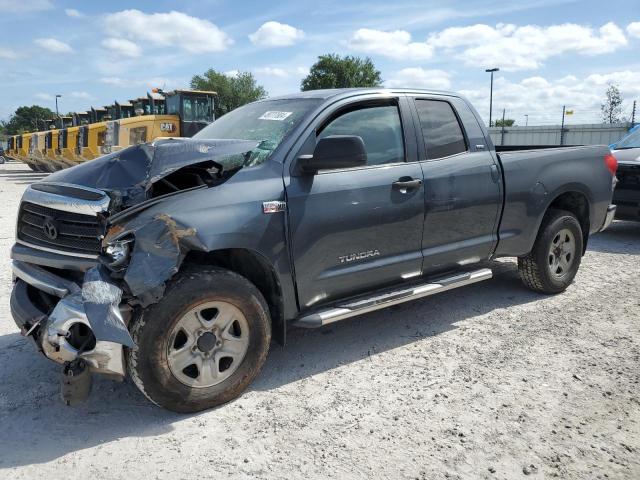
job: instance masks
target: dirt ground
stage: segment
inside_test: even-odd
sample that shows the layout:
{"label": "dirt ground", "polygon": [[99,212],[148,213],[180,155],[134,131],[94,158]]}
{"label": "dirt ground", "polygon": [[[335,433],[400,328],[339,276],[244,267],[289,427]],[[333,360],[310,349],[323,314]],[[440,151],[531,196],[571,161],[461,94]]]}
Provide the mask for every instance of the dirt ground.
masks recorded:
{"label": "dirt ground", "polygon": [[16,163],[0,166],[0,386],[0,479],[64,479],[82,477],[94,479],[271,478],[497,479],[532,478],[593,479],[597,478],[640,479],[640,223],[616,222],[609,231],[593,236],[575,283],[561,296],[540,296],[522,287],[513,261],[495,262],[496,277],[490,281],[367,315],[318,330],[291,330],[286,349],[273,344],[265,369],[241,398],[217,409],[194,415],[177,415],[152,406],[131,384],[96,380],[90,400],[78,408],[63,407],[59,395],[60,367],[37,354],[30,343],[19,335],[8,310],[11,281],[9,254],[20,196],[27,184],[43,177]]}

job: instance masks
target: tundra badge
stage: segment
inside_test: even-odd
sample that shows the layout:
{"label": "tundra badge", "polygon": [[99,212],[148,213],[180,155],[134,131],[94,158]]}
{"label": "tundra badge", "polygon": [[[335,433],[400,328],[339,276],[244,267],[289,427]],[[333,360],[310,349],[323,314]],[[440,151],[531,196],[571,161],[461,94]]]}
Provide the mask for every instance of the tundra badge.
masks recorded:
{"label": "tundra badge", "polygon": [[363,252],[355,253],[343,256],[338,257],[341,264],[342,263],[347,263],[356,260],[360,260],[371,257],[377,256],[381,255],[380,254],[379,250],[375,249],[376,250],[371,250]]}

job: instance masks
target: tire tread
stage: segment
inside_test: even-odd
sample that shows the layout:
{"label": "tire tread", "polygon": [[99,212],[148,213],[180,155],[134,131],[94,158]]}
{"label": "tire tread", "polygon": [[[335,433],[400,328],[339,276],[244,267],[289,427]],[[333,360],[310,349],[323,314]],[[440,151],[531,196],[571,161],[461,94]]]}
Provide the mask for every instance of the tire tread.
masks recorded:
{"label": "tire tread", "polygon": [[[266,318],[266,322],[263,326],[265,330],[258,333],[263,336],[266,347],[258,351],[258,355],[240,380],[234,383],[232,387],[215,395],[215,399],[195,395],[182,402],[173,401],[171,397],[163,394],[153,376],[148,373],[150,358],[141,358],[140,341],[145,334],[146,329],[155,325],[149,323],[146,313],[150,313],[150,309],[159,304],[153,305],[142,311],[140,315],[133,321],[130,327],[131,335],[136,346],[127,350],[126,358],[130,377],[142,394],[154,404],[177,412],[186,413],[199,411],[219,405],[233,399],[240,394],[259,372],[266,359],[271,336],[271,326],[269,316],[269,309],[264,298],[258,289],[244,277],[232,271],[213,267],[190,267],[185,269],[168,284],[165,292],[165,296],[186,282],[192,282],[196,285],[204,285],[205,281],[219,284],[231,280],[235,283],[239,283],[249,299],[257,300],[259,306]],[[143,369],[147,369],[146,375]]]}
{"label": "tire tread", "polygon": [[577,227],[579,235],[576,235],[576,257],[578,257],[576,271],[579,266],[579,256],[582,249],[582,233],[580,225],[574,214],[568,211],[557,209],[549,209],[546,213],[541,224],[532,250],[527,254],[518,258],[518,269],[520,277],[525,286],[536,292],[549,294],[558,293],[564,290],[573,280],[573,276],[567,284],[561,287],[554,285],[547,277],[545,269],[546,265],[541,265],[541,248],[548,248],[544,240],[550,225],[563,218],[568,217],[573,221]]}

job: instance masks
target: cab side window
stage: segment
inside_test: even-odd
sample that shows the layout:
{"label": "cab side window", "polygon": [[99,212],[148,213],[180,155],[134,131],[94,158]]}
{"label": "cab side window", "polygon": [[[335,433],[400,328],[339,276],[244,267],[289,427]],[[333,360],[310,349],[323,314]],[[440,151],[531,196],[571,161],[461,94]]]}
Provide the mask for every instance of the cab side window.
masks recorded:
{"label": "cab side window", "polygon": [[377,165],[405,162],[405,154],[403,132],[398,107],[394,105],[385,105],[383,106],[370,106],[352,109],[341,114],[329,122],[318,134],[317,140],[332,135],[354,135],[362,138],[367,154],[367,165]]}
{"label": "cab side window", "polygon": [[445,101],[416,99],[415,102],[426,147],[427,159],[437,159],[453,155],[467,151],[467,144],[462,129],[456,116],[450,104]]}

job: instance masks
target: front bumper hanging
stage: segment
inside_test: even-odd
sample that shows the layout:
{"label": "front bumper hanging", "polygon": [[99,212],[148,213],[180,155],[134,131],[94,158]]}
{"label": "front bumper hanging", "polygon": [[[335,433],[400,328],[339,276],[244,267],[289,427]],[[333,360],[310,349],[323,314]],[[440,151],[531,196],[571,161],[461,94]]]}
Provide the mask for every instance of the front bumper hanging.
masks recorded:
{"label": "front bumper hanging", "polygon": [[[131,314],[129,307],[121,301],[122,290],[110,281],[107,274],[99,266],[88,270],[81,286],[40,267],[23,262],[14,260],[12,264],[13,273],[16,278],[10,302],[12,314],[23,335],[31,336],[45,355],[50,359],[61,364],[81,359],[88,365],[91,372],[123,377],[126,371],[123,355],[123,346],[133,347],[133,342],[127,329],[127,323]],[[55,305],[46,311],[31,297],[34,289],[46,293]],[[84,341],[80,345],[72,333],[82,328]]]}

